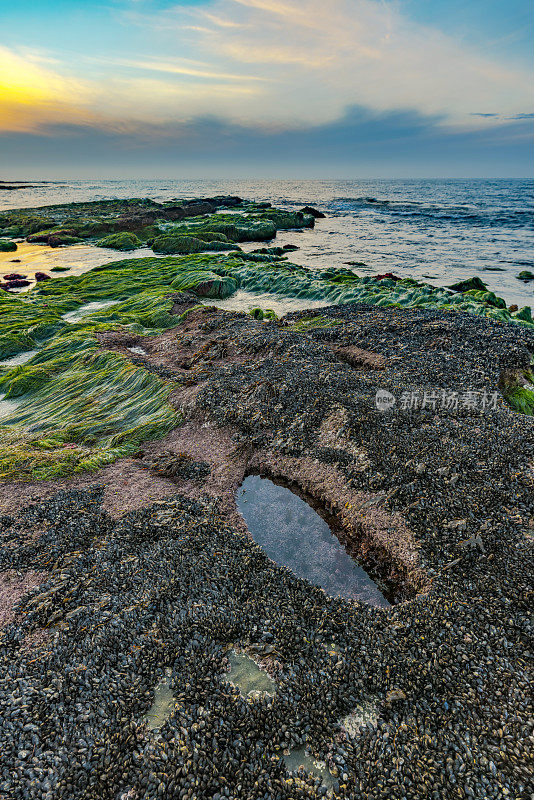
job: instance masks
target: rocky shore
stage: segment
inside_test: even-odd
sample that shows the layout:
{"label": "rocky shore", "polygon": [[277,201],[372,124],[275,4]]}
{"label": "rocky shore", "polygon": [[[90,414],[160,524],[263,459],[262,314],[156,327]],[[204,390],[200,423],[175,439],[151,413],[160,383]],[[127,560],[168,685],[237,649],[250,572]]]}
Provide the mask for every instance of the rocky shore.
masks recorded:
{"label": "rocky shore", "polygon": [[[420,284],[399,286],[394,277],[359,281],[348,269],[313,278],[275,252],[248,254],[236,251],[118,261],[80,276],[44,281],[23,296],[4,292],[0,304],[1,389],[5,406],[0,434],[0,798],[38,800],[188,798],[192,800],[290,800],[324,797],[376,800],[532,798],[532,706],[528,678],[534,464],[532,365],[534,327],[471,289],[438,295]],[[333,598],[270,560],[252,540],[236,507],[236,492],[251,472],[283,480],[335,518],[338,537],[393,604],[385,609]],[[239,286],[264,284],[278,292],[339,293],[328,308],[276,317],[261,310],[251,315],[209,306],[210,298],[229,296]],[[254,655],[276,683],[273,695],[244,696],[225,679],[230,648]],[[310,224],[306,211],[294,219],[247,204],[240,224],[225,221],[227,243],[278,225]],[[167,675],[173,698],[166,721],[156,730],[146,722],[159,681]],[[287,759],[304,747],[327,768],[331,782],[305,768],[291,772]],[[209,234],[230,205],[191,216],[198,233]],[[72,209],[59,208],[48,220],[68,219]],[[27,351],[27,363],[8,363]]]}

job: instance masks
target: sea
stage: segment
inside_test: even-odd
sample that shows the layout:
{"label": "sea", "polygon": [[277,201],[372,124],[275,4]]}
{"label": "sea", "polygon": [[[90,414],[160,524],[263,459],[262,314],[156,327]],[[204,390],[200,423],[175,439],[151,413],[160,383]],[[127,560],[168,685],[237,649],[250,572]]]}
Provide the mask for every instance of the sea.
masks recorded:
{"label": "sea", "polygon": [[[445,179],[367,180],[207,180],[75,180],[34,183],[32,187],[0,192],[0,210],[115,198],[146,197],[159,201],[219,195],[237,195],[245,199],[270,202],[280,208],[295,209],[310,204],[327,214],[312,230],[279,232],[276,243],[299,245],[299,250],[291,253],[291,261],[312,269],[349,265],[360,276],[391,272],[402,277],[410,276],[436,286],[445,286],[476,275],[493,291],[511,304],[534,306],[534,280],[527,284],[516,277],[522,270],[534,271],[534,180],[451,180]],[[63,252],[61,258],[68,261],[68,252]]]}

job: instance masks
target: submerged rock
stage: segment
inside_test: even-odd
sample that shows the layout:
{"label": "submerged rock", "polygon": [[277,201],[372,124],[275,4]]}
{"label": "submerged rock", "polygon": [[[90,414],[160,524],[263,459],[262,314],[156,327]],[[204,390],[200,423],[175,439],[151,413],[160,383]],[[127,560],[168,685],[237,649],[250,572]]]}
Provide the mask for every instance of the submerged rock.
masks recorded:
{"label": "submerged rock", "polygon": [[3,239],[0,239],[0,252],[13,252],[17,250],[17,245],[15,242]]}
{"label": "submerged rock", "polygon": [[309,206],[304,206],[300,211],[304,214],[313,216],[315,219],[319,219],[326,218],[326,215],[322,212],[314,208]]}

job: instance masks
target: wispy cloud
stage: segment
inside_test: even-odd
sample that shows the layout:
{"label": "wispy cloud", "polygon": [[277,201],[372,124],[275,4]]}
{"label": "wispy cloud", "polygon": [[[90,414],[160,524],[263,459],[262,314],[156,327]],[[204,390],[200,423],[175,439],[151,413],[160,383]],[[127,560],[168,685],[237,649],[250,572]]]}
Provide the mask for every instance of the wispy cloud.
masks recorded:
{"label": "wispy cloud", "polygon": [[213,67],[211,69],[201,69],[170,61],[146,60],[109,59],[107,63],[112,63],[116,65],[142,71],[157,72],[186,77],[205,79],[218,82],[230,81],[234,81],[246,83],[258,81],[263,82],[265,78],[235,73],[228,73],[217,70]]}

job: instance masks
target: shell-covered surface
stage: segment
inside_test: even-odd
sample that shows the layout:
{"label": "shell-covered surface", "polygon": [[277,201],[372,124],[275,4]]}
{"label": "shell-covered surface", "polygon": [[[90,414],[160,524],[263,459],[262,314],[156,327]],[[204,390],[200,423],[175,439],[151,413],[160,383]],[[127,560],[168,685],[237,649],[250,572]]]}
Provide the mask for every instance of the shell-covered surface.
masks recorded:
{"label": "shell-covered surface", "polygon": [[[149,334],[116,325],[79,331],[79,370],[98,359],[104,383],[120,363],[125,384],[146,392],[147,413],[165,407],[163,436],[98,471],[43,481],[10,479],[0,486],[0,589],[5,621],[0,638],[0,798],[115,800],[120,797],[261,800],[334,797],[381,800],[528,797],[532,789],[530,700],[527,673],[531,542],[533,531],[533,418],[511,410],[497,388],[504,370],[529,370],[534,338],[530,328],[455,312],[351,305],[322,309],[319,323],[303,312],[274,322],[185,302],[185,315]],[[394,602],[387,610],[333,598],[272,562],[251,539],[235,505],[235,491],[251,471],[285,480],[337,518],[340,537]],[[243,649],[264,663],[276,685],[275,694],[245,697],[223,678],[228,647]],[[175,706],[156,734],[144,722],[162,678],[167,675]],[[327,765],[333,787],[307,771],[289,772],[283,755],[302,748]],[[374,710],[365,724],[345,726],[340,722],[371,704]],[[130,407],[121,394],[121,414]]]}

